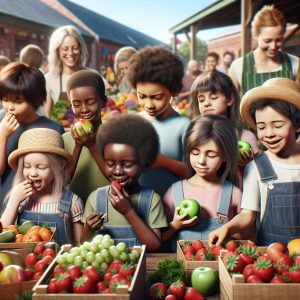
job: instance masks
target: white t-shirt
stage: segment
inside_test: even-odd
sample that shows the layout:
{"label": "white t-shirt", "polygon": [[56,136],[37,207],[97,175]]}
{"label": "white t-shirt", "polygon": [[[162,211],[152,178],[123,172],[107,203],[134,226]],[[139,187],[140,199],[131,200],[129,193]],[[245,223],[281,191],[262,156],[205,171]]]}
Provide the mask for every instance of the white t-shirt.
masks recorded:
{"label": "white t-shirt", "polygon": [[[267,197],[268,183],[261,183],[260,176],[258,170],[254,161],[251,161],[245,168],[243,183],[243,192],[242,199],[241,208],[259,212],[261,221],[265,211]],[[267,154],[270,160],[272,167],[279,178],[272,181],[275,183],[289,182],[293,182],[300,181],[300,164],[286,164],[277,161],[270,158],[268,151],[264,152]]]}
{"label": "white t-shirt", "polygon": [[[240,86],[242,85],[242,77],[243,61],[243,57],[237,58],[239,59],[234,60],[231,66],[231,67],[235,72],[237,80]],[[299,58],[293,55],[287,53],[288,56],[290,60],[292,67],[292,73],[294,77],[295,79],[298,71]],[[277,71],[281,70],[282,68],[282,66],[280,66]]]}

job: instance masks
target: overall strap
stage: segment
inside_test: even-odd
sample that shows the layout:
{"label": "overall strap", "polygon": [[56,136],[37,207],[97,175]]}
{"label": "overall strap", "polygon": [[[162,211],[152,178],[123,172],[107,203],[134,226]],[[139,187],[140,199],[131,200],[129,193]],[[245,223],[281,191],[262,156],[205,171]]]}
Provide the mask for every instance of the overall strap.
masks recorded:
{"label": "overall strap", "polygon": [[277,179],[277,176],[275,172],[267,155],[264,152],[260,154],[255,156],[254,157],[254,161],[259,172],[261,180],[264,183]]}
{"label": "overall strap", "polygon": [[97,189],[96,194],[96,208],[97,212],[100,212],[107,215],[105,217],[103,222],[107,222],[108,221],[108,217],[107,213],[108,209],[108,194],[110,186],[104,186],[106,187],[99,188]]}
{"label": "overall strap", "polygon": [[152,202],[153,194],[154,194],[154,190],[150,188],[142,187],[139,195],[138,204],[136,209],[137,213],[141,218],[142,220],[146,222],[148,218]]}
{"label": "overall strap", "polygon": [[74,195],[73,192],[64,189],[62,192],[62,195],[59,204],[58,209],[64,213],[69,214],[70,210],[71,210],[73,195]]}
{"label": "overall strap", "polygon": [[172,184],[172,189],[174,201],[175,207],[179,206],[180,201],[184,198],[183,190],[182,181],[178,181]]}
{"label": "overall strap", "polygon": [[291,62],[289,56],[285,53],[280,51],[279,54],[280,61],[282,65],[282,71],[288,71],[292,70],[292,67]]}
{"label": "overall strap", "polygon": [[220,217],[225,217],[227,218],[229,211],[230,206],[232,197],[233,184],[230,181],[226,180],[225,180],[221,189],[221,192],[219,204],[218,208],[217,213]]}

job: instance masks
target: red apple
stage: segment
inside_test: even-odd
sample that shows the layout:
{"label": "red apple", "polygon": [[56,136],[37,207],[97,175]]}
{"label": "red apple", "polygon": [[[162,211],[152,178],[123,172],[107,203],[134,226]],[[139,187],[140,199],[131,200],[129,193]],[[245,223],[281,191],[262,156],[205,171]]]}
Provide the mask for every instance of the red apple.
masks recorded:
{"label": "red apple", "polygon": [[82,128],[87,137],[94,128],[93,124],[89,121],[89,120],[81,119],[75,123],[73,127],[79,138],[82,138],[83,134],[82,133]]}
{"label": "red apple", "polygon": [[268,254],[272,261],[276,261],[281,255],[283,253],[287,253],[287,246],[280,242],[276,242],[271,244],[267,247],[266,253]]}

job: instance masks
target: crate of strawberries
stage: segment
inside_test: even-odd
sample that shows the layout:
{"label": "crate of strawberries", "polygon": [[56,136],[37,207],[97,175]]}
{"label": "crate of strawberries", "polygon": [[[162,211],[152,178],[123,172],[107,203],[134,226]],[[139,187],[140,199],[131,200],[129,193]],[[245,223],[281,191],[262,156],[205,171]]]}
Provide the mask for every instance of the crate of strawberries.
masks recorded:
{"label": "crate of strawberries", "polygon": [[219,260],[219,268],[221,299],[228,300],[243,299],[247,300],[258,299],[264,300],[271,299],[298,299],[300,294],[300,239],[296,239],[291,241],[287,246],[279,242],[271,244],[268,247],[260,248],[253,244],[249,244],[243,245],[239,252],[235,251],[222,251]]}

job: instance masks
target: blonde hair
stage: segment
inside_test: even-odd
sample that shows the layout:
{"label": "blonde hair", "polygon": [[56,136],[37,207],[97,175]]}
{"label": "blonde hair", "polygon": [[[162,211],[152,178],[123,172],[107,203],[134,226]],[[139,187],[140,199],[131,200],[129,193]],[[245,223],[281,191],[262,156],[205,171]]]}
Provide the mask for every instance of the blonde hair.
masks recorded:
{"label": "blonde hair", "polygon": [[76,27],[71,25],[65,25],[67,26],[62,26],[56,29],[52,34],[49,41],[49,52],[48,56],[49,68],[49,72],[52,73],[59,74],[62,70],[62,63],[59,57],[58,53],[58,49],[66,36],[72,36],[77,39],[80,46],[80,53],[81,53],[79,61],[79,67],[85,66],[88,57],[88,53],[86,45],[84,40],[82,36]]}
{"label": "blonde hair", "polygon": [[116,75],[118,75],[120,73],[119,64],[120,62],[129,61],[130,59],[137,51],[135,48],[129,46],[127,47],[123,47],[118,50],[115,55],[114,66],[114,70]]}
{"label": "blonde hair", "polygon": [[284,16],[281,11],[280,11],[273,6],[275,5],[265,5],[254,17],[254,18],[252,22],[252,33],[254,37],[257,37],[260,33],[262,27],[271,27],[280,26],[283,28],[283,32],[287,31],[286,30],[286,21]]}

